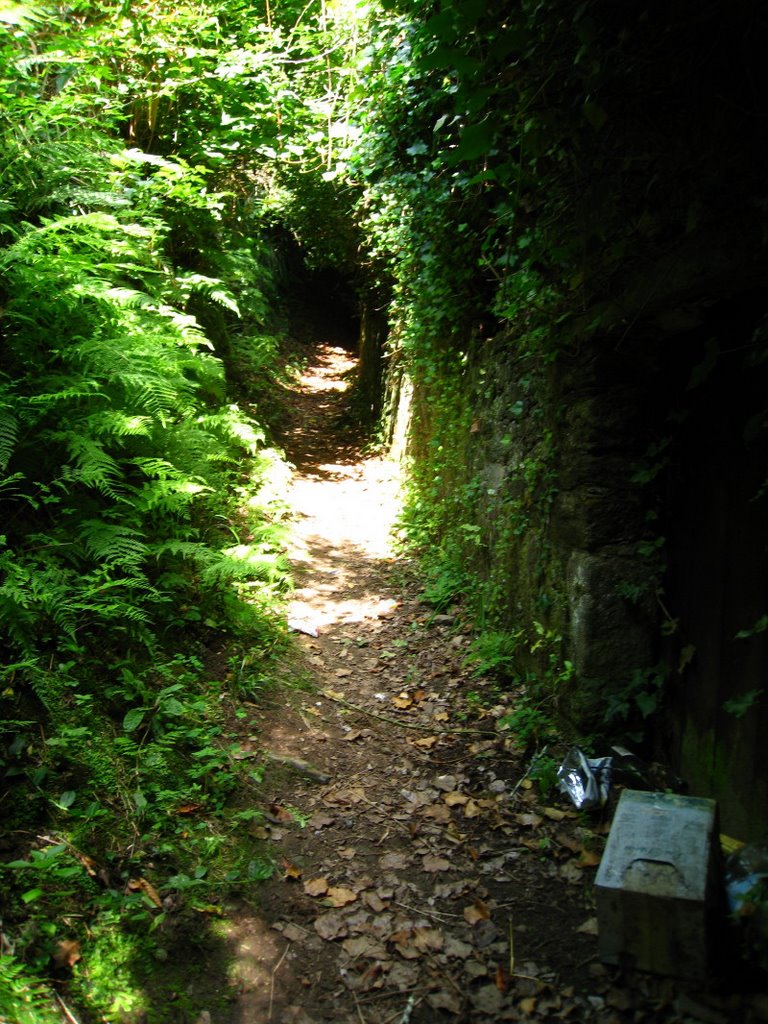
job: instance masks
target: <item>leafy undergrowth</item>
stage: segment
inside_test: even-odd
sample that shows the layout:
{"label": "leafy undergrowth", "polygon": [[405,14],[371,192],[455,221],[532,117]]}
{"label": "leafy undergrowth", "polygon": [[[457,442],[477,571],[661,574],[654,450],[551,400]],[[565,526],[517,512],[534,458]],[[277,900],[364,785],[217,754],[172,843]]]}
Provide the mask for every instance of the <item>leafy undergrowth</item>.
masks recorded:
{"label": "leafy undergrowth", "polygon": [[[97,705],[81,679],[62,676],[74,723],[87,720],[74,710],[87,708],[89,725],[63,725],[46,737],[31,719],[16,721],[5,773],[10,784],[3,797],[6,826],[0,882],[2,959],[0,963],[0,1021],[40,1024],[59,1017],[50,1010],[50,984],[59,986],[54,999],[72,1001],[83,1020],[139,1020],[159,1005],[172,1007],[167,1019],[182,1019],[188,1002],[188,957],[178,962],[178,948],[192,946],[191,958],[199,961],[201,948],[210,967],[219,946],[212,924],[222,915],[222,903],[233,896],[254,900],[259,882],[273,873],[275,857],[253,838],[253,828],[264,819],[260,789],[266,766],[261,749],[242,749],[243,701],[267,699],[277,658],[285,651],[285,634],[274,628],[269,637],[252,635],[249,647],[206,652],[206,657],[178,656],[141,674],[134,665],[110,666],[108,684],[100,683],[105,704]],[[222,951],[220,989],[225,994],[227,983]]]}

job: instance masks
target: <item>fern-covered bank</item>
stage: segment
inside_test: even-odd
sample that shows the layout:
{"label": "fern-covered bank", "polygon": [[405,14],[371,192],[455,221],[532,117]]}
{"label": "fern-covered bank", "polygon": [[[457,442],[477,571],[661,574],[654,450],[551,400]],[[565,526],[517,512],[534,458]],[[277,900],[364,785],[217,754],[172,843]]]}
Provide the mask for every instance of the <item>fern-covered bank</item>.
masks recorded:
{"label": "fern-covered bank", "polygon": [[[234,7],[69,5],[59,8],[3,4],[0,10],[0,348],[0,634],[0,753],[3,866],[0,870],[0,1020],[31,1024],[60,1018],[39,986],[52,973],[69,974],[87,934],[89,957],[70,991],[88,1019],[134,1019],[143,1012],[144,981],[130,973],[154,961],[152,932],[182,900],[189,913],[215,915],[222,897],[235,890],[247,897],[272,866],[249,837],[260,762],[240,763],[231,756],[241,704],[272,686],[275,656],[286,646],[283,597],[290,584],[284,552],[286,463],[271,436],[286,361],[280,352],[279,290],[283,263],[274,226],[291,195],[277,187],[262,151],[289,108],[272,80],[257,84],[261,55],[283,46],[280,28],[266,34],[243,56],[251,32]],[[264,103],[264,133],[245,151],[221,125],[257,117],[252,104]]]}

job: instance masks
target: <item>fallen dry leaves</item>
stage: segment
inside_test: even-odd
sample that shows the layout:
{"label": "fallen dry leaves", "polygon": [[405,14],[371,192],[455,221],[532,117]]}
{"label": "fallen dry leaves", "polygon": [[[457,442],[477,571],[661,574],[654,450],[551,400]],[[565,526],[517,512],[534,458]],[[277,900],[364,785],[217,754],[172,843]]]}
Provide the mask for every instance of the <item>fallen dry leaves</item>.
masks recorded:
{"label": "fallen dry leaves", "polygon": [[[330,684],[344,689],[324,691],[332,707],[307,699],[300,708],[307,736],[323,729],[326,748],[313,751],[333,780],[321,790],[302,779],[276,803],[275,821],[264,826],[268,841],[291,844],[287,863],[303,867],[302,883],[289,870],[274,885],[273,924],[291,946],[285,964],[292,964],[302,987],[269,1023],[420,1024],[464,1020],[479,1024],[509,1021],[647,1024],[686,1017],[671,984],[639,979],[631,991],[597,961],[590,884],[610,815],[591,821],[586,835],[568,801],[542,792],[526,773],[531,763],[518,739],[497,725],[519,697],[467,676],[465,658],[471,632],[457,608],[441,615],[421,603],[411,582],[390,579],[385,560],[338,536],[338,520],[348,512],[354,529],[363,529],[374,516],[353,503],[360,497],[347,488],[339,501],[307,501],[304,528],[322,541],[303,569],[323,593],[326,616],[317,639],[302,634],[298,640],[321,689]],[[333,439],[325,407],[309,416],[319,435],[302,420],[295,440],[312,467],[334,464],[334,472],[363,475],[345,438],[338,437],[339,457],[327,455]],[[306,828],[279,813],[288,806],[301,808]],[[467,691],[481,692],[476,712],[468,708]],[[482,720],[483,737],[459,733]],[[322,363],[346,357],[324,347]],[[317,478],[319,488],[327,486],[326,469]],[[356,618],[346,615],[355,603]]]}
{"label": "fallen dry leaves", "polygon": [[323,896],[328,892],[329,884],[327,878],[317,878],[305,882],[303,888],[304,892],[311,896]]}
{"label": "fallen dry leaves", "polygon": [[358,897],[357,893],[350,889],[340,886],[333,886],[328,888],[323,901],[324,905],[336,908],[345,906],[348,904],[356,901]]}
{"label": "fallen dry leaves", "polygon": [[[551,877],[569,886],[599,861],[599,854],[587,848],[569,808],[538,801],[535,788],[521,786],[514,800],[509,799],[507,785],[496,785],[491,792],[478,785],[471,760],[451,772],[403,777],[403,785],[385,788],[370,775],[348,777],[315,793],[308,827],[316,837],[338,835],[351,828],[352,843],[333,843],[319,873],[305,878],[300,891],[317,906],[310,932],[287,920],[277,924],[288,941],[303,945],[312,937],[339,950],[344,987],[357,995],[413,990],[430,1010],[456,1016],[469,1010],[473,1021],[549,1019],[555,1014],[590,1020],[576,996],[564,996],[551,973],[529,960],[516,967],[515,955],[541,943],[542,937],[528,934],[525,924],[513,925],[510,913],[478,878],[485,877],[497,892],[524,856],[545,858]],[[594,942],[594,918],[585,912],[573,934]],[[396,699],[411,702],[405,712],[417,707],[416,692],[399,690]],[[349,735],[363,743],[370,738],[370,730],[350,730]],[[435,745],[407,743],[423,757]],[[376,842],[395,839],[395,845],[380,851]],[[507,895],[515,901],[515,887]]]}

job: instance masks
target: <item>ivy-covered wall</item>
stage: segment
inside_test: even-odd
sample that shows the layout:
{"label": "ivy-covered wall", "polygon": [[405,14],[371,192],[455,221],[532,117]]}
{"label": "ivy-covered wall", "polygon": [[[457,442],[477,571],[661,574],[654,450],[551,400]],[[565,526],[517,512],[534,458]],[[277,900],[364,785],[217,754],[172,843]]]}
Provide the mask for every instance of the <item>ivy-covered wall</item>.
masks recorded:
{"label": "ivy-covered wall", "polygon": [[744,837],[766,834],[765,765],[757,737],[765,730],[765,704],[760,667],[768,603],[762,487],[768,473],[763,371],[768,306],[765,189],[766,119],[765,25],[753,4],[677,1],[656,9],[642,3],[516,4],[501,15],[469,0],[451,4],[393,1],[373,34],[362,76],[378,76],[379,92],[356,114],[362,133],[356,168],[365,194],[359,205],[368,250],[393,282],[388,364],[412,390],[407,532],[424,559],[428,598],[437,604],[463,593],[480,631],[493,636],[495,663],[507,669],[511,687],[525,682],[596,749],[618,740],[670,763],[694,791],[720,797],[724,826]]}
{"label": "ivy-covered wall", "polygon": [[[702,323],[689,332],[649,336],[650,322],[631,339],[606,338],[599,351],[591,348],[529,374],[506,334],[474,346],[453,381],[450,403],[441,402],[427,381],[416,379],[411,409],[410,458],[420,497],[410,502],[411,534],[418,541],[428,575],[427,596],[436,601],[464,594],[479,629],[510,635],[510,687],[524,680],[555,707],[564,728],[600,754],[616,741],[670,766],[692,793],[720,800],[723,828],[743,839],[765,838],[768,765],[763,738],[768,727],[765,693],[768,522],[765,515],[768,442],[764,429],[767,374],[759,333],[763,315],[750,293],[702,310]],[[704,361],[697,336],[715,331]]]}

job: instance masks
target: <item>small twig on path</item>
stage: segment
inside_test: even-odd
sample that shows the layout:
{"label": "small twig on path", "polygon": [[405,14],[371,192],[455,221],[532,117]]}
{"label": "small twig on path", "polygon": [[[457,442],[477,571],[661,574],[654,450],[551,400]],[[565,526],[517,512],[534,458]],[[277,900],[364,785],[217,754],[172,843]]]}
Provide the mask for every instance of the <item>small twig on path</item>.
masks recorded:
{"label": "small twig on path", "polygon": [[429,758],[430,764],[434,767],[447,767],[466,763],[468,758],[466,750],[461,756],[449,759],[450,760],[439,760],[433,756]]}
{"label": "small twig on path", "polygon": [[360,1020],[361,1024],[367,1024],[362,1012],[361,1008],[360,1001],[354,988],[350,989],[353,996],[358,1016]]}
{"label": "small twig on path", "polygon": [[581,961],[576,965],[576,970],[578,971],[589,963],[597,959],[598,955],[597,953],[591,953],[588,957]]}
{"label": "small twig on path", "polygon": [[415,998],[413,994],[409,996],[409,997],[400,1019],[400,1024],[409,1024],[412,1012],[415,1005]]}
{"label": "small twig on path", "polygon": [[509,961],[509,970],[510,976],[514,975],[515,960],[514,939],[513,919],[511,914],[508,920]]}
{"label": "small twig on path", "polygon": [[372,718],[396,725],[402,728],[429,732],[436,735],[459,735],[464,734],[485,736],[497,738],[499,734],[486,730],[461,728],[457,729],[437,728],[431,725],[425,725],[414,723],[407,723],[400,720],[373,712],[361,706],[353,704],[341,698],[332,695],[329,691],[321,690],[321,694],[328,699],[334,701]]}
{"label": "small twig on path", "polygon": [[[361,1005],[365,1005],[376,1002],[380,1000],[398,997],[411,993],[415,994],[427,990],[421,985],[416,985],[411,988],[392,990],[379,990],[370,993],[360,1000]],[[401,1011],[397,1011],[396,1016]],[[391,1020],[395,1020],[392,1016]]]}
{"label": "small twig on path", "polygon": [[267,1020],[271,1022],[272,1018],[274,995],[275,976],[287,954],[290,947],[290,943],[286,945],[286,946],[280,958],[272,971],[270,985],[270,991],[268,1015]]}
{"label": "small twig on path", "polygon": [[312,736],[316,736],[319,731],[310,722],[305,715],[300,707],[296,706],[295,709],[297,713],[301,719],[305,727]]}
{"label": "small twig on path", "polygon": [[403,1011],[398,1010],[383,1021],[383,1024],[407,1024],[410,1020],[410,1015],[415,1007],[421,1002],[421,996],[417,999],[415,993],[422,990],[419,987],[411,990],[399,990],[390,994],[400,996],[405,995],[408,991],[412,991]]}
{"label": "small twig on path", "polygon": [[300,774],[305,775],[312,780],[321,784],[326,784],[331,781],[331,776],[319,770],[305,761],[291,756],[278,754],[268,751],[264,753],[267,760],[291,769]]}
{"label": "small twig on path", "polygon": [[525,781],[530,775],[538,763],[544,757],[549,747],[545,746],[534,754],[526,771],[509,794],[510,801],[515,797]]}
{"label": "small twig on path", "polygon": [[[457,983],[450,973],[444,973],[443,978],[454,990],[461,1000],[464,1001],[466,997],[466,993]],[[435,973],[441,973],[441,966],[437,961],[434,955],[427,952],[426,957],[428,961],[435,971]]]}
{"label": "small twig on path", "polygon": [[60,995],[54,991],[53,994],[58,1003],[70,1024],[78,1024],[80,1023],[64,1002]]}
{"label": "small twig on path", "polygon": [[432,912],[428,912],[405,904],[394,900],[395,905],[412,912],[435,920],[463,919],[463,915],[453,914],[446,914],[434,911]]}

